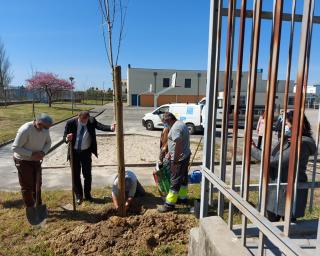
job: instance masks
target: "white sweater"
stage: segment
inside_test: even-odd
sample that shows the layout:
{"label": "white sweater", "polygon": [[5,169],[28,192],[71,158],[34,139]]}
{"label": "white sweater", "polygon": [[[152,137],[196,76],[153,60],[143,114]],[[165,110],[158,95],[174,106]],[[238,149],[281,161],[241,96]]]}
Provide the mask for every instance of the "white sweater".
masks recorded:
{"label": "white sweater", "polygon": [[49,130],[38,130],[34,125],[33,121],[24,124],[20,127],[18,131],[15,139],[12,146],[12,149],[14,153],[14,157],[21,160],[31,160],[32,153],[42,151],[46,154],[49,150],[51,146],[51,140]]}

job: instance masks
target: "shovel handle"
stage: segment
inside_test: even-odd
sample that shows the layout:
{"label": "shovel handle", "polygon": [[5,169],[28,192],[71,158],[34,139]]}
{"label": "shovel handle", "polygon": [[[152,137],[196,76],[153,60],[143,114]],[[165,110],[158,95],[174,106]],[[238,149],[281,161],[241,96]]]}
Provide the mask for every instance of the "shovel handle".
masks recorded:
{"label": "shovel handle", "polygon": [[41,183],[41,171],[42,173],[41,167],[42,161],[40,161],[40,167],[41,168],[37,169],[36,174],[36,206],[39,206],[40,204],[40,199],[41,193],[40,195]]}
{"label": "shovel handle", "polygon": [[198,151],[200,145],[202,141],[202,138],[204,137],[201,137],[198,144],[194,154],[190,163],[189,162],[188,171],[189,171],[192,165],[196,155]]}
{"label": "shovel handle", "polygon": [[71,171],[72,189],[72,193],[73,207],[73,211],[76,211],[75,193],[74,190],[74,171],[73,158],[74,160],[73,155],[73,151],[72,144],[71,140],[68,145],[69,154],[70,160],[69,159],[70,163]]}

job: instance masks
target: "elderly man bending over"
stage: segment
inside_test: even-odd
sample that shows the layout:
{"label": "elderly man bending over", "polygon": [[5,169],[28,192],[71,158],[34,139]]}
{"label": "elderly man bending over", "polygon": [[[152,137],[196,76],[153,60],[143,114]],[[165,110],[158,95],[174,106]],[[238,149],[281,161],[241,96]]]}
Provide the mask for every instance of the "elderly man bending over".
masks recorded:
{"label": "elderly man bending over", "polygon": [[[40,173],[40,181],[41,179],[41,164],[44,157],[51,147],[51,142],[49,130],[53,123],[53,121],[51,117],[45,114],[40,114],[34,121],[28,122],[21,126],[18,131],[12,146],[14,162],[18,172],[19,181],[24,202],[27,207],[33,207],[35,204],[36,198],[36,181],[37,173]],[[39,198],[39,202],[41,205],[41,190],[38,194]]]}

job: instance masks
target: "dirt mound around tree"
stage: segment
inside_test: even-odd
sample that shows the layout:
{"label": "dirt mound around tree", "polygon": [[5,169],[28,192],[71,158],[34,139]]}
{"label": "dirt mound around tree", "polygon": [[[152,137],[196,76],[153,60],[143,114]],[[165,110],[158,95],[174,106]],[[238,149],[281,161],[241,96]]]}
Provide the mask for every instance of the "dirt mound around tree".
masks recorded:
{"label": "dirt mound around tree", "polygon": [[190,229],[196,225],[196,219],[192,216],[185,214],[179,214],[172,212],[163,214],[159,214],[156,209],[151,209],[145,210],[141,208],[139,213],[139,209],[134,209],[128,214],[134,214],[125,218],[115,216],[116,212],[111,205],[107,205],[106,209],[101,216],[103,220],[94,224],[82,224],[73,228],[63,228],[55,232],[48,241],[49,245],[57,254],[74,255],[141,255],[142,251],[146,255],[151,255],[155,248],[162,245],[165,245],[171,242],[183,244],[187,244]]}

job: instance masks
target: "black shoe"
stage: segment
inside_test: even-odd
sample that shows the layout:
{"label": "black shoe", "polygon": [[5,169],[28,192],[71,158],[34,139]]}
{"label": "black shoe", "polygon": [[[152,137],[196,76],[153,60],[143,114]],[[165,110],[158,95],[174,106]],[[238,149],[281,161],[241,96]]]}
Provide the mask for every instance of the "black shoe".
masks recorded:
{"label": "black shoe", "polygon": [[291,221],[292,223],[296,223],[297,222],[297,218],[293,217],[292,216]]}
{"label": "black shoe", "polygon": [[76,203],[77,205],[81,205],[82,201],[82,198],[80,197],[76,197]]}
{"label": "black shoe", "polygon": [[187,204],[189,203],[187,198],[183,199],[178,198],[180,199],[177,200],[177,204],[189,205]]}
{"label": "black shoe", "polygon": [[84,200],[86,201],[93,202],[94,200],[94,198],[90,195],[86,196],[85,196]]}
{"label": "black shoe", "polygon": [[163,213],[173,211],[175,208],[175,206],[172,206],[167,204],[163,204],[163,205],[157,208],[158,212]]}

